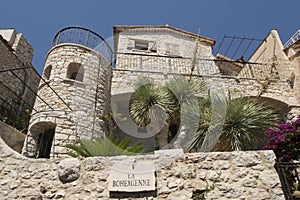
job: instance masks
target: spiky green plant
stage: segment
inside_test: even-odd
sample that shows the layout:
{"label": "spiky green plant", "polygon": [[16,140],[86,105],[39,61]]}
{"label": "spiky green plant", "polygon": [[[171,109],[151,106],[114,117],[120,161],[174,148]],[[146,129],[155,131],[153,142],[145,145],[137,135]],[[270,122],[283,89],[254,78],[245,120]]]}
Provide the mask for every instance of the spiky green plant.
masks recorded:
{"label": "spiky green plant", "polygon": [[164,114],[169,114],[175,109],[174,105],[175,105],[174,99],[171,98],[169,92],[166,88],[159,85],[154,84],[153,80],[149,78],[145,77],[139,77],[135,83],[135,91],[132,97],[130,104],[130,114],[134,122],[141,126],[145,126],[150,123],[151,119],[155,120],[159,120],[164,118]]}
{"label": "spiky green plant", "polygon": [[[153,120],[160,121],[166,117],[166,121],[164,123],[164,127],[161,132],[156,135],[158,137],[157,140],[161,140],[161,135],[169,135],[169,140],[174,137],[177,133],[179,126],[180,122],[181,106],[182,104],[197,100],[196,96],[200,96],[205,91],[206,85],[204,81],[198,81],[194,80],[190,81],[185,78],[181,76],[172,78],[166,85],[160,85],[154,84],[153,80],[147,77],[142,77],[138,78],[134,85],[135,92],[132,97],[130,104],[130,113],[132,118],[134,122],[140,126],[144,126],[150,123],[151,119]],[[168,143],[168,141],[158,141],[160,148],[164,144]],[[168,138],[164,136],[163,138]]]}
{"label": "spiky green plant", "polygon": [[[189,151],[193,150],[200,151],[222,151],[245,150],[260,149],[267,141],[266,135],[264,132],[275,123],[277,122],[280,117],[271,107],[257,98],[240,98],[232,100],[230,96],[226,98],[208,96],[208,97],[200,100],[199,102],[200,118],[199,129],[194,135],[189,145]],[[191,113],[185,113],[193,120],[194,115],[192,113],[194,109],[190,108]],[[216,116],[216,120],[212,122],[212,114]],[[217,105],[214,109],[212,113],[212,105]],[[212,138],[209,134],[215,134]],[[221,111],[226,108],[225,112]],[[220,131],[218,134],[215,130]],[[222,121],[222,115],[224,116]],[[212,101],[217,101],[213,103]]]}
{"label": "spiky green plant", "polygon": [[65,146],[72,151],[68,152],[68,156],[69,155],[73,157],[81,157],[79,156],[85,157],[106,156],[127,155],[132,155],[140,153],[143,153],[145,149],[144,148],[142,144],[143,143],[138,143],[132,146],[130,146],[130,139],[127,139],[121,140],[117,138],[108,137],[104,138],[99,137],[92,140],[87,140],[83,139],[79,140],[77,144],[69,144]]}

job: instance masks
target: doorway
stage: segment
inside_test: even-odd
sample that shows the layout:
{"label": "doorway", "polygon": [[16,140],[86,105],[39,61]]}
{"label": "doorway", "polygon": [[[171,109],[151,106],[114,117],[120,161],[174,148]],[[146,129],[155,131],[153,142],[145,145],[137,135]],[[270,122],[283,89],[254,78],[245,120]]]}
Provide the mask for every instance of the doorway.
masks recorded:
{"label": "doorway", "polygon": [[50,154],[52,146],[53,138],[54,138],[55,130],[54,128],[53,128],[45,130],[43,133],[42,132],[39,136],[37,146],[37,158],[50,158]]}

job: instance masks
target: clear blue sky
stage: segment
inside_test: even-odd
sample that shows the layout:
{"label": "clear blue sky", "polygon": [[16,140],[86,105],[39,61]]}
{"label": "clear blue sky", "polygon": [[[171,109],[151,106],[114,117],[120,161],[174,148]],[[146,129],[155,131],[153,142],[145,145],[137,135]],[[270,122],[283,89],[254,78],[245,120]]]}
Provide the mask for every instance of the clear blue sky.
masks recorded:
{"label": "clear blue sky", "polygon": [[1,1],[0,24],[0,28],[15,28],[17,32],[21,32],[34,48],[34,57],[33,64],[40,73],[44,66],[45,56],[47,52],[51,47],[51,43],[54,36],[59,30],[67,26],[82,26],[91,29],[106,38],[112,37],[112,26],[117,25],[162,25],[166,24],[192,32],[197,33],[200,26],[200,34],[219,41],[223,38],[224,34],[251,37],[264,38],[274,27],[278,30],[283,41],[287,41],[291,35],[299,29],[299,16],[300,0],[188,0],[183,1],[169,0],[99,0],[54,0],[48,1],[34,0],[20,1],[22,0],[8,1]]}

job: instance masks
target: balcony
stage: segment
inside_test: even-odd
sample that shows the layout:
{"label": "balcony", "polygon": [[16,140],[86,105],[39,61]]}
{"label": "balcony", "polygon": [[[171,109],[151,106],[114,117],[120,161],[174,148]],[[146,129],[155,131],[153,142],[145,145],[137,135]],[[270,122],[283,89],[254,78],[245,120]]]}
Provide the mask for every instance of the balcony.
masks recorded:
{"label": "balcony", "polygon": [[122,53],[118,52],[116,58],[117,56],[116,63],[116,68],[119,69],[140,71],[151,72],[164,73],[187,74],[191,74],[192,66],[194,66],[193,74],[198,75],[214,75],[219,74],[219,70],[212,59],[198,59],[194,60],[190,58],[175,57],[165,56],[151,55],[131,53]]}
{"label": "balcony", "polygon": [[104,39],[104,38],[99,35],[96,33],[88,29],[80,27],[68,27],[59,31],[55,36],[53,40],[52,46],[55,46],[59,44],[67,43],[83,45],[84,46],[94,50],[98,52],[103,56],[111,63],[112,63],[113,59],[113,55],[112,50],[109,45]]}

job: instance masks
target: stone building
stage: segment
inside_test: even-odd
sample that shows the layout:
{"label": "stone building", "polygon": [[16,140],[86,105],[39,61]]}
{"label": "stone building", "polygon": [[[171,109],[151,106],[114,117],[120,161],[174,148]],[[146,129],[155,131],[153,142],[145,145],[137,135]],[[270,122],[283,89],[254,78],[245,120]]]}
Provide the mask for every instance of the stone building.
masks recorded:
{"label": "stone building", "polygon": [[299,113],[299,95],[297,91],[299,85],[298,42],[284,47],[276,30],[272,30],[252,55],[249,60],[236,62],[222,55],[213,56],[212,51],[215,41],[211,39],[166,25],[167,26],[113,26],[114,42],[114,63],[112,59],[112,52],[108,44],[98,34],[83,28],[73,27],[64,29],[55,36],[52,47],[46,57],[46,62],[43,74],[44,81],[40,83],[38,94],[46,98],[47,104],[37,98],[34,106],[35,110],[32,114],[29,129],[23,150],[23,154],[32,157],[51,157],[60,156],[66,153],[65,145],[74,142],[79,138],[87,138],[91,139],[109,132],[106,122],[102,117],[112,113],[122,113],[123,120],[118,121],[117,135],[122,138],[129,137],[134,141],[145,141],[149,144],[155,146],[154,134],[147,128],[138,127],[130,119],[128,111],[128,105],[134,89],[134,81],[143,76],[153,78],[157,84],[164,84],[174,76],[184,76],[192,78],[205,80],[211,90],[229,90],[237,98],[258,96],[276,109],[285,120],[290,120]]}
{"label": "stone building", "polygon": [[62,29],[55,37],[53,42],[53,46],[47,54],[45,66],[43,74],[43,80],[39,86],[38,95],[45,98],[37,99],[34,105],[34,110],[31,115],[29,130],[25,142],[23,150],[23,154],[29,157],[47,158],[55,156],[66,153],[65,144],[75,143],[80,138],[91,139],[104,134],[102,117],[100,116],[109,111],[111,72],[111,52],[110,48],[101,36],[89,30],[75,27]]}
{"label": "stone building", "polygon": [[33,53],[33,49],[21,33],[17,33],[14,29],[4,29],[0,31],[0,85],[0,104],[5,107],[11,109],[19,116],[27,109],[31,110],[35,100],[36,96],[37,89],[40,79],[32,64]]}
{"label": "stone building", "polygon": [[[33,49],[21,33],[17,33],[14,29],[4,29],[0,31],[0,111],[1,109],[0,116],[1,120],[24,132],[24,127],[28,126],[29,116],[35,100],[40,78],[32,65]],[[10,134],[6,133],[6,128],[1,121],[0,127],[2,134],[1,138],[16,151],[21,152],[23,145],[25,136],[24,133],[19,132],[16,130]]]}

